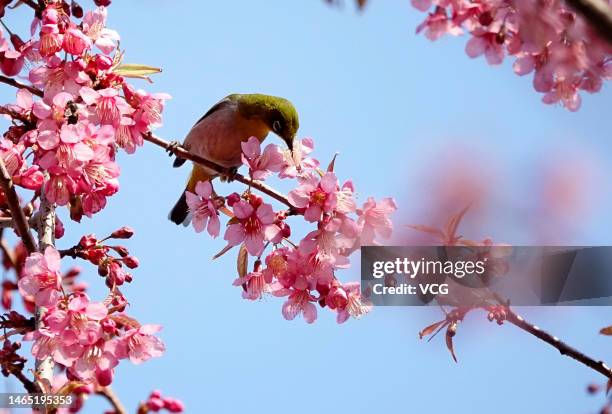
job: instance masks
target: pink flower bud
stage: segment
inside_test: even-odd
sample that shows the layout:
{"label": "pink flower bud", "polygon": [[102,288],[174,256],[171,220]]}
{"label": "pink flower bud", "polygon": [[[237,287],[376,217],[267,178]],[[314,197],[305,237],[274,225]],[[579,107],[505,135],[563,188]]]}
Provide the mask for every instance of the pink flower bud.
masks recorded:
{"label": "pink flower bud", "polygon": [[110,238],[117,239],[128,239],[132,237],[134,233],[134,231],[131,227],[125,226],[113,232],[110,236]]}
{"label": "pink flower bud", "polygon": [[84,235],[80,240],[78,246],[84,249],[88,249],[95,246],[97,243],[97,239],[94,234],[89,234],[91,235]]}
{"label": "pink flower bud", "polygon": [[157,398],[161,399],[162,397],[161,391],[159,390],[153,390],[151,393],[149,398]]}
{"label": "pink flower bud", "polygon": [[226,197],[226,200],[227,204],[231,207],[240,200],[240,196],[239,194],[234,192]]}
{"label": "pink flower bud", "polygon": [[115,321],[111,319],[107,318],[106,318],[101,321],[101,325],[104,332],[108,334],[116,334],[118,330]]}
{"label": "pink flower bud", "polygon": [[104,262],[101,262],[98,266],[98,274],[103,277],[107,276],[108,274],[108,264]]}
{"label": "pink flower bud", "polygon": [[128,256],[123,259],[124,264],[128,267],[128,268],[133,269],[137,268],[139,265],[139,261],[136,257],[132,256]]}
{"label": "pink flower bud", "polygon": [[60,219],[56,217],[55,229],[54,234],[55,238],[58,239],[62,238],[64,236],[65,230],[63,223]]}
{"label": "pink flower bud", "polygon": [[94,60],[96,66],[98,70],[107,70],[111,68],[113,64],[113,63],[112,59],[108,56],[102,55],[96,55],[95,59]]}
{"label": "pink flower bud", "polygon": [[97,370],[96,373],[96,379],[99,385],[104,387],[109,385],[112,383],[113,377],[113,370],[111,369],[107,369],[105,370]]}
{"label": "pink flower bud", "polygon": [[180,413],[184,411],[184,406],[182,402],[178,400],[171,398],[165,398],[164,401],[164,408],[170,412],[173,413]]}
{"label": "pink flower bud", "polygon": [[10,76],[14,76],[18,74],[24,66],[25,60],[21,53],[13,50],[9,50],[5,52],[0,54],[0,69],[5,75]]}
{"label": "pink flower bud", "polygon": [[73,1],[71,3],[70,9],[73,16],[78,19],[82,18],[84,13],[83,14],[83,9],[77,2]]}
{"label": "pink flower bud", "polygon": [[129,255],[129,253],[128,249],[123,246],[112,246],[111,248],[118,253],[121,257],[125,257]]}
{"label": "pink flower bud", "polygon": [[72,267],[65,273],[64,278],[67,279],[73,278],[78,276],[81,272],[81,269],[77,267]]}
{"label": "pink flower bud", "polygon": [[148,409],[152,411],[157,412],[164,408],[164,402],[161,398],[157,397],[150,397],[148,401],[146,403]]}

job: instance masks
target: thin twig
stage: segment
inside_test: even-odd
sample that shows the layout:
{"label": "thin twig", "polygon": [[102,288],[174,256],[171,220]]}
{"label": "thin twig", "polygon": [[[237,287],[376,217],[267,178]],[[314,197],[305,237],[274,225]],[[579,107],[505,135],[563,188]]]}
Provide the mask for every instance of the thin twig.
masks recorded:
{"label": "thin twig", "polygon": [[612,380],[612,369],[607,366],[603,361],[597,361],[582,352],[562,341],[558,338],[530,323],[507,307],[506,310],[506,320],[514,325],[527,332],[557,349],[561,354],[569,357],[604,375],[608,379]]}
{"label": "thin twig", "polygon": [[36,383],[25,376],[22,371],[17,371],[11,372],[22,384],[28,393],[39,393],[42,391]]}
{"label": "thin twig", "polygon": [[4,76],[0,75],[0,82],[3,83],[7,84],[19,89],[26,89],[36,96],[43,97],[43,92],[39,89],[32,86],[27,85],[17,81],[9,77]]}
{"label": "thin twig", "polygon": [[15,226],[25,246],[29,253],[37,252],[37,247],[29,227],[28,221],[22,209],[10,175],[7,170],[3,159],[0,157],[0,185],[4,191],[7,203],[14,221],[15,222]]}
{"label": "thin twig", "polygon": [[567,0],[567,3],[577,12],[582,15],[591,26],[602,36],[609,42],[612,43],[612,9],[607,0]]}
{"label": "thin twig", "polygon": [[181,158],[193,161],[222,175],[233,179],[259,191],[288,206],[291,213],[295,213],[294,208],[286,196],[281,193],[257,180],[253,180],[238,173],[234,174],[228,169],[192,153],[179,146],[174,146],[169,142],[162,139],[151,134],[143,134],[144,139],[169,151]]}
{"label": "thin twig", "polygon": [[105,398],[112,405],[113,409],[116,414],[124,414],[128,413],[117,396],[114,392],[110,387],[101,387],[96,390],[96,394],[97,394]]}

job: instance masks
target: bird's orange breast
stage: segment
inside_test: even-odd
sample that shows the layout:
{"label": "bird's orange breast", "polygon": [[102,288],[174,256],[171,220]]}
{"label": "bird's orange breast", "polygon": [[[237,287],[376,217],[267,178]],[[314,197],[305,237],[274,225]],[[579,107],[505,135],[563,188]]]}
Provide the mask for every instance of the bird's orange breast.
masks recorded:
{"label": "bird's orange breast", "polygon": [[241,143],[253,136],[257,137],[261,143],[269,133],[269,127],[258,117],[246,118],[240,115],[235,108],[223,108],[209,115],[194,126],[187,136],[184,143],[191,151],[203,157],[226,167],[237,167],[241,165]]}

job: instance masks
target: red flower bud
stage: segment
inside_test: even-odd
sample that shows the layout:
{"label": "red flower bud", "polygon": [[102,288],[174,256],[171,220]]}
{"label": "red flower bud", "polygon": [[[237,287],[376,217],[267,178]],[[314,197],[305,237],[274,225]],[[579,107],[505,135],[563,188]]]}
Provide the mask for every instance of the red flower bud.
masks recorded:
{"label": "red flower bud", "polygon": [[127,248],[123,246],[111,246],[112,249],[118,253],[121,257],[125,257],[129,255],[129,252]]}
{"label": "red flower bud", "polygon": [[63,223],[60,219],[56,217],[56,220],[54,232],[54,237],[57,239],[59,239],[63,237],[65,232],[65,229]]}
{"label": "red flower bud", "polygon": [[132,237],[134,233],[134,230],[129,227],[125,226],[113,232],[110,236],[110,238],[117,239],[128,239]]}
{"label": "red flower bud", "polygon": [[132,256],[128,256],[124,258],[123,261],[126,266],[131,269],[137,268],[139,265],[139,261],[136,257]]}
{"label": "red flower bud", "polygon": [[80,240],[78,246],[84,249],[88,249],[97,245],[97,239],[94,234],[89,234],[91,235],[86,235],[82,236]]}
{"label": "red flower bud", "polygon": [[170,412],[173,413],[180,413],[184,411],[184,406],[182,402],[171,398],[165,398],[164,401],[164,408]]}
{"label": "red flower bud", "polygon": [[234,192],[226,197],[226,201],[229,206],[232,207],[236,202],[240,201],[240,196],[239,194]]}
{"label": "red flower bud", "polygon": [[71,12],[74,17],[79,19],[83,17],[83,9],[79,4],[72,0],[70,8]]}
{"label": "red flower bud", "polygon": [[109,0],[94,0],[95,5],[99,7],[108,7],[111,3],[113,1]]}

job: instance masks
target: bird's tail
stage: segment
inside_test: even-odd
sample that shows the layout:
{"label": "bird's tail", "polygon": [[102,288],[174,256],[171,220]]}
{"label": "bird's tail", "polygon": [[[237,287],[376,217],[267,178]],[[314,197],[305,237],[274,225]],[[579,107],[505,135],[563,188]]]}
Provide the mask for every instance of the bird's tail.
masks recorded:
{"label": "bird's tail", "polygon": [[185,192],[183,192],[178,200],[170,212],[168,218],[173,222],[178,225],[183,224],[187,220],[189,211],[188,205],[187,205]]}
{"label": "bird's tail", "polygon": [[198,182],[212,180],[215,176],[210,174],[199,166],[194,165],[189,180],[185,189],[176,203],[168,215],[169,220],[178,225],[182,224],[186,225],[190,222],[189,212],[189,208],[187,204],[185,191],[195,192],[195,188]]}

